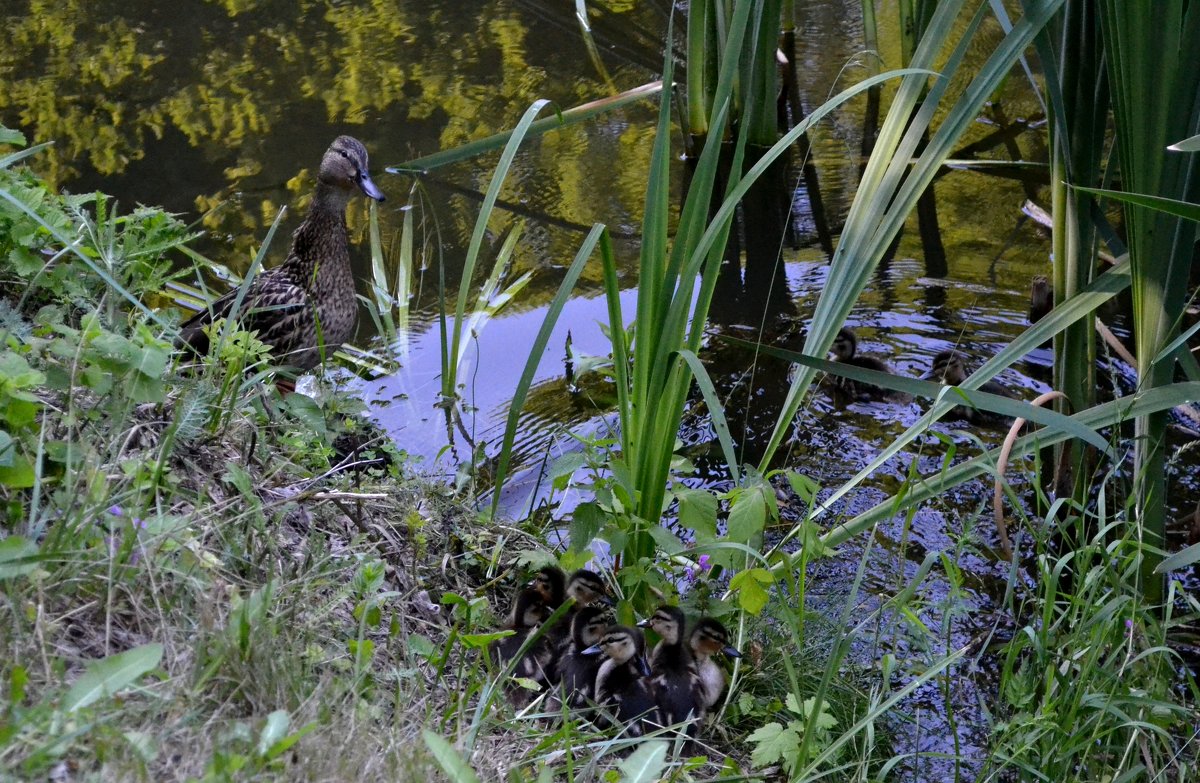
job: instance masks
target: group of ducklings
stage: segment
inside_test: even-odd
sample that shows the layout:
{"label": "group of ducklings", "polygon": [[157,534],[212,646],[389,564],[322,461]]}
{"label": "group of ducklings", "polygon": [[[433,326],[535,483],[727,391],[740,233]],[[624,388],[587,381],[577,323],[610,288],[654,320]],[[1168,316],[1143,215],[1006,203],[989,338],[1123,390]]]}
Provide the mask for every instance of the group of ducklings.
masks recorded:
{"label": "group of ducklings", "polygon": [[[686,723],[686,734],[695,738],[699,723],[718,701],[726,685],[725,672],[714,658],[720,654],[741,658],[740,652],[730,644],[728,631],[717,619],[701,618],[687,634],[685,614],[676,606],[664,605],[635,627],[610,623],[608,607],[615,605],[600,575],[585,569],[575,571],[569,578],[555,565],[541,569],[530,583],[517,593],[506,627],[515,633],[492,643],[489,654],[499,667],[517,659],[512,674],[534,681],[550,692],[548,704],[559,704],[604,726],[618,723],[632,736],[642,736],[647,730]],[[532,691],[510,687],[509,698],[518,707],[528,705]],[[567,612],[548,629],[540,628],[567,598],[572,599]],[[661,638],[648,657],[642,628],[650,628]],[[541,633],[522,654],[527,639]]]}
{"label": "group of ducklings", "polygon": [[[890,374],[894,372],[887,362],[877,356],[858,354],[858,339],[852,329],[843,326],[836,336],[831,349],[837,363]],[[924,378],[938,380],[945,385],[956,386],[962,384],[969,375],[969,359],[963,354],[955,350],[945,350],[934,356],[931,370]],[[895,397],[895,393],[885,388],[844,378],[834,380],[835,391],[852,399],[891,399]],[[964,406],[957,406],[954,414],[973,423],[987,423],[995,420],[995,414]],[[1016,398],[1008,389],[993,381],[987,381],[977,390],[1009,398]]]}

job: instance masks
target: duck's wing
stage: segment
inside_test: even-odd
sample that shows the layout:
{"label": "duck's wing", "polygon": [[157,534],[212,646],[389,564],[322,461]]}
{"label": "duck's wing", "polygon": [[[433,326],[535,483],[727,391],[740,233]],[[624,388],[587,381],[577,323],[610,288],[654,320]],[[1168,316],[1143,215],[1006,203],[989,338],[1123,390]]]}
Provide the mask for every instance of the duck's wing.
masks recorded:
{"label": "duck's wing", "polygon": [[[312,306],[307,291],[286,274],[274,274],[274,269],[262,274],[251,285],[242,302],[238,317],[242,329],[257,332],[259,340],[271,346],[275,357],[283,359],[297,348],[314,320]],[[223,295],[181,325],[177,345],[188,348],[200,355],[207,355],[211,346],[205,327],[217,320],[231,316],[240,291],[236,289]]]}

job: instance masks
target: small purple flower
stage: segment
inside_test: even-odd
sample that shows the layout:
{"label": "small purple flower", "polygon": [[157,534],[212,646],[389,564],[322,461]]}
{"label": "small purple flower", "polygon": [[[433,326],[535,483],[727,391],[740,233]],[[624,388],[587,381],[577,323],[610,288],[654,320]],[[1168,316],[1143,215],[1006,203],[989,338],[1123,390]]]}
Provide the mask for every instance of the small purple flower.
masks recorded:
{"label": "small purple flower", "polygon": [[1132,635],[1134,628],[1134,623],[1132,619],[1126,619],[1125,624],[1127,632]]}
{"label": "small purple flower", "polygon": [[120,517],[124,515],[124,511],[121,506],[115,504],[108,509],[108,513],[114,516]]}
{"label": "small purple flower", "polygon": [[698,559],[697,563],[698,567],[701,572],[707,572],[711,568],[709,555],[703,553]]}
{"label": "small purple flower", "polygon": [[141,530],[145,529],[147,525],[145,521],[138,517],[134,517],[132,521],[134,528]]}

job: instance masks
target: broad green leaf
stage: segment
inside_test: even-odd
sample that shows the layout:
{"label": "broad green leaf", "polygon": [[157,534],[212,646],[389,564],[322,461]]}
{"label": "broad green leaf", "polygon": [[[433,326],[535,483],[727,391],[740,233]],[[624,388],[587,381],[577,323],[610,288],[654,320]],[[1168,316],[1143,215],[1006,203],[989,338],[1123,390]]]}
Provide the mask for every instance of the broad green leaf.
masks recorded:
{"label": "broad green leaf", "polygon": [[668,742],[661,740],[644,741],[634,753],[621,763],[618,769],[622,775],[621,783],[654,783],[659,780],[665,767],[665,760],[668,747]]}
{"label": "broad green leaf", "polygon": [[764,495],[764,486],[756,485],[737,492],[732,501],[728,519],[727,538],[735,543],[747,543],[764,530],[767,517],[767,501]]}
{"label": "broad green leaf", "polygon": [[85,673],[73,684],[63,699],[62,708],[64,712],[71,713],[88,706],[104,697],[114,695],[132,684],[143,675],[157,667],[162,660],[163,646],[159,643],[151,643],[95,661],[87,665]]}
{"label": "broad green leaf", "polygon": [[598,505],[592,501],[578,505],[573,512],[570,527],[570,546],[573,551],[580,552],[586,550],[598,535],[604,523],[605,515]]}
{"label": "broad green leaf", "polygon": [[13,535],[0,541],[0,579],[13,577],[28,573],[36,569],[39,561],[37,545],[20,536]]}
{"label": "broad green leaf", "polygon": [[746,740],[754,744],[751,759],[755,767],[762,767],[782,762],[786,762],[789,769],[793,768],[798,755],[801,738],[800,733],[790,725],[786,728],[778,722],[771,722],[754,731]]}
{"label": "broad green leaf", "polygon": [[678,504],[679,521],[684,528],[693,530],[698,540],[707,541],[715,540],[717,533],[717,520],[718,500],[712,492],[702,489],[681,488],[674,491]]}
{"label": "broad green leaf", "polygon": [[479,780],[469,765],[454,748],[450,743],[440,736],[427,729],[423,729],[422,736],[426,745],[443,771],[453,783],[479,783]]}
{"label": "broad green leaf", "polygon": [[290,723],[290,716],[287,710],[280,709],[269,714],[260,734],[257,751],[259,756],[266,756],[269,750],[278,742],[286,736]]}
{"label": "broad green leaf", "polygon": [[459,637],[464,644],[469,647],[475,649],[483,648],[492,642],[513,635],[515,632],[511,630],[505,630],[496,632],[477,634],[463,634]]}

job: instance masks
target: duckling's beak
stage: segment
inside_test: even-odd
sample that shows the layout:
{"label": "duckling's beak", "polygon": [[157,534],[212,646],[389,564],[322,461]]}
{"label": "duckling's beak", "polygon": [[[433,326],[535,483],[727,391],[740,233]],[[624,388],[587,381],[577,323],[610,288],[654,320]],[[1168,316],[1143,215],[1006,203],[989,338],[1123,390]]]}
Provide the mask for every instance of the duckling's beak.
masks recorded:
{"label": "duckling's beak", "polygon": [[357,182],[360,188],[365,195],[379,202],[385,201],[386,197],[373,182],[370,177],[366,172],[361,172],[358,177]]}
{"label": "duckling's beak", "polygon": [[638,655],[636,658],[639,672],[642,676],[649,677],[651,674],[651,669],[644,655]]}
{"label": "duckling's beak", "polygon": [[741,652],[731,645],[727,645],[722,648],[722,652],[726,655],[735,658],[739,658],[743,657]]}
{"label": "duckling's beak", "polygon": [[581,654],[584,655],[592,656],[601,654],[602,650],[600,644],[595,644],[581,651]]}
{"label": "duckling's beak", "polygon": [[652,622],[652,618],[648,618],[641,621],[636,624],[638,628],[647,628],[651,627]]}
{"label": "duckling's beak", "polygon": [[601,594],[598,599],[600,603],[606,606],[611,607],[615,607],[617,603],[615,599],[610,596],[606,594]]}

